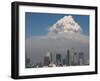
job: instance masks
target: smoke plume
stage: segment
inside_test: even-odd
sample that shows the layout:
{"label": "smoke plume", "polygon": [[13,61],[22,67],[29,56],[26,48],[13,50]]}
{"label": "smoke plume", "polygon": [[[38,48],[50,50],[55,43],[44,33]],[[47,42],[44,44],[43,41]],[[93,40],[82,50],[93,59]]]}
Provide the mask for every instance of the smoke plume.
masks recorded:
{"label": "smoke plume", "polygon": [[65,32],[70,33],[82,33],[82,30],[79,24],[75,21],[71,15],[67,16],[65,16],[59,20],[49,28],[49,34],[55,33],[53,34],[63,33],[67,33]]}

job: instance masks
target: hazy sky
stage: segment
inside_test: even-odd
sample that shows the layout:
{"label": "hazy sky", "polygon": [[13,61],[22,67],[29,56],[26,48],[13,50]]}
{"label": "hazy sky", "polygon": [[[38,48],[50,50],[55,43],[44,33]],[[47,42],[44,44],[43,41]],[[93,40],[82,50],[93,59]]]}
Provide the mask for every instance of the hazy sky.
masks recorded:
{"label": "hazy sky", "polygon": [[[44,13],[35,13],[31,12],[33,13],[29,12],[26,12],[25,15],[25,35],[27,39],[27,37],[36,36],[42,36],[47,34],[48,32],[49,27],[53,25],[55,23],[60,19],[64,17],[65,16],[71,15],[69,14],[58,14]],[[72,15],[75,21],[80,25],[82,29],[84,34],[87,35],[89,35],[89,16],[87,15]]]}
{"label": "hazy sky", "polygon": [[[48,51],[53,53],[53,57],[55,58],[55,54],[57,53],[61,53],[63,58],[66,53],[67,48],[68,49],[75,48],[75,51],[80,52],[84,52],[85,56],[85,61],[89,60],[89,16],[78,15],[64,14],[57,14],[39,13],[31,13],[27,12],[25,16],[25,31],[26,35],[25,44],[25,50],[28,58],[29,57],[31,59],[31,63],[36,63],[43,62],[43,59],[46,54]],[[77,34],[77,30],[81,28],[83,30],[78,33]],[[55,29],[56,31],[58,33],[55,33]],[[65,30],[68,30],[66,33]],[[63,31],[60,31],[61,29]],[[58,30],[59,28],[60,30]],[[63,29],[64,28],[66,29]]]}

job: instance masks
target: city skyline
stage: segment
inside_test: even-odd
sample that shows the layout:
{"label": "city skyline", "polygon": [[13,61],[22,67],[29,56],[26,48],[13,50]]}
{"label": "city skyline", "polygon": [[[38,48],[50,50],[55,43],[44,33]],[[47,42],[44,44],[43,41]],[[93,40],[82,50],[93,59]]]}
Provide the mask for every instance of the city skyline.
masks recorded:
{"label": "city skyline", "polygon": [[[30,57],[26,58],[26,68],[34,68],[49,67],[56,67],[71,66],[76,66],[89,65],[89,60],[88,63],[86,60],[85,62],[85,57],[84,52],[79,52],[73,51],[73,48],[69,49],[66,50],[66,55],[65,53],[63,58],[61,53],[52,54],[52,52],[48,51],[45,55],[42,62],[41,60],[40,62],[31,64],[30,61]],[[54,56],[54,58],[51,57]]]}

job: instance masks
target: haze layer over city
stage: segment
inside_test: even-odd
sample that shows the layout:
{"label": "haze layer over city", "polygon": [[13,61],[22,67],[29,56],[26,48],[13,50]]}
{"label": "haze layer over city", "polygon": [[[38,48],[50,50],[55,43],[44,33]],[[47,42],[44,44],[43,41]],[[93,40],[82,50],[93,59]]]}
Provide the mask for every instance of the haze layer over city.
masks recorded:
{"label": "haze layer over city", "polygon": [[[89,16],[84,16],[72,15],[68,14],[68,15],[63,14],[61,15],[59,14],[60,17],[57,18],[56,14],[52,16],[52,14],[44,14],[43,13],[44,19],[40,19],[39,16],[41,15],[42,17],[42,14],[34,15],[34,13],[26,13],[26,28],[25,48],[25,53],[26,57],[25,58],[26,68],[35,68],[52,67],[61,67],[66,66],[64,67],[71,66],[76,66],[85,65],[89,65]],[[32,21],[33,20],[29,18],[31,17],[32,19],[32,16],[38,19],[35,20],[39,22],[36,24],[40,24],[41,28],[39,29],[34,28],[38,26],[35,26],[34,24],[35,19]],[[32,26],[28,32],[28,28],[29,24],[33,25]],[[45,17],[45,15],[49,18],[49,20],[46,20]],[[48,21],[50,22],[50,19],[52,20],[52,23],[47,23],[46,22]],[[83,22],[82,19],[86,19],[85,23],[81,23]],[[40,20],[41,20],[45,21],[44,23],[41,21],[43,25],[41,25]],[[57,19],[54,22],[52,19],[55,18]],[[37,34],[36,32],[41,32]],[[43,27],[43,26],[47,26],[48,27]],[[28,23],[30,22],[34,22],[32,23]],[[48,25],[44,25],[46,24],[48,24]],[[31,34],[28,33],[32,32],[31,33]],[[41,33],[44,32],[46,33]]]}

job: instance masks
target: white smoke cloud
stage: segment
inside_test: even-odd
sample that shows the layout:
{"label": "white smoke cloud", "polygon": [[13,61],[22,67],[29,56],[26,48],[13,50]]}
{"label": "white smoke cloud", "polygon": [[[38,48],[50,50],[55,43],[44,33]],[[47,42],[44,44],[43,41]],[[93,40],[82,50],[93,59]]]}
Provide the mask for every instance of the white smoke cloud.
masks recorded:
{"label": "white smoke cloud", "polygon": [[82,30],[79,24],[75,21],[71,15],[67,16],[65,16],[59,20],[49,28],[49,33],[47,34],[51,34],[54,33],[52,34],[65,33],[82,33]]}

